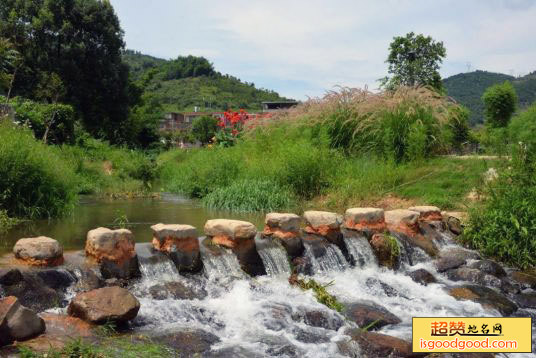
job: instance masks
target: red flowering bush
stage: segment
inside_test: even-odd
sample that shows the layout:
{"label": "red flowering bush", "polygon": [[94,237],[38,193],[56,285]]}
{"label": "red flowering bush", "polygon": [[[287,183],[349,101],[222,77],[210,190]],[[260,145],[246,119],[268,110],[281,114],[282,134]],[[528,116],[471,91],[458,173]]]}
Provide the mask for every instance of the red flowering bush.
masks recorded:
{"label": "red flowering bush", "polygon": [[229,110],[224,113],[224,117],[220,119],[218,125],[221,129],[216,133],[215,138],[215,143],[223,147],[229,147],[234,145],[236,141],[240,136],[244,128],[245,123],[250,119],[249,114],[244,110],[240,108],[240,112],[236,112]]}

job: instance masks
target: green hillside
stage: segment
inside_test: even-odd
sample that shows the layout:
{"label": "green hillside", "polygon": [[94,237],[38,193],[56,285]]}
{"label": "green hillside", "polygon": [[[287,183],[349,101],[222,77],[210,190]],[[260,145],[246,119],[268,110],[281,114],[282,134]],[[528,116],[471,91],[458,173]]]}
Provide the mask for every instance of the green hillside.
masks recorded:
{"label": "green hillside", "polygon": [[256,88],[253,83],[244,82],[235,77],[217,72],[209,61],[203,57],[189,56],[180,56],[173,60],[165,60],[146,55],[127,49],[123,54],[123,59],[130,67],[132,76],[143,86],[146,95],[150,95],[166,112],[177,111],[188,111],[193,110],[194,106],[198,106],[203,111],[219,110],[244,108],[253,111],[261,109],[261,101],[271,101],[288,100],[274,91]]}
{"label": "green hillside", "polygon": [[536,100],[536,72],[518,78],[504,74],[484,71],[476,71],[472,72],[458,74],[444,79],[444,84],[447,91],[448,95],[471,110],[471,116],[470,121],[473,126],[484,122],[484,110],[481,98],[486,88],[492,85],[504,82],[505,80],[511,81],[515,88],[519,98],[520,108],[525,108]]}

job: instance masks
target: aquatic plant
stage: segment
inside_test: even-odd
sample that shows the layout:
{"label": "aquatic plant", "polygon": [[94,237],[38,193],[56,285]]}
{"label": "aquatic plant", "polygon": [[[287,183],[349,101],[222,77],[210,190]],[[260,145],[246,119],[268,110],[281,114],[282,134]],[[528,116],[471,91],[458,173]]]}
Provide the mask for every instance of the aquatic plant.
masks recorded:
{"label": "aquatic plant", "polygon": [[300,279],[297,274],[293,274],[289,279],[289,283],[299,287],[303,290],[312,290],[318,302],[338,312],[342,312],[344,308],[344,305],[338,301],[335,297],[327,292],[326,288],[333,284],[333,280],[324,286],[313,279],[306,280]]}

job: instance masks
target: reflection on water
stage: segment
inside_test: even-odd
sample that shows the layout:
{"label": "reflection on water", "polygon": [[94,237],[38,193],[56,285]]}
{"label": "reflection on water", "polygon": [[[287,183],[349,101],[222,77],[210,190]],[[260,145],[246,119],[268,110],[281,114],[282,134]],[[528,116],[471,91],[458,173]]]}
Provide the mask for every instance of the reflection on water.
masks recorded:
{"label": "reflection on water", "polygon": [[23,223],[6,234],[0,235],[0,252],[9,252],[17,240],[24,237],[48,236],[61,242],[65,250],[82,249],[85,244],[86,235],[89,230],[102,226],[111,228],[114,224],[114,220],[125,213],[130,223],[128,228],[133,232],[137,242],[149,242],[152,237],[151,225],[158,223],[188,224],[197,227],[201,236],[206,220],[215,218],[238,219],[252,222],[261,230],[264,217],[261,213],[234,213],[208,210],[204,208],[197,202],[167,193],[163,193],[160,198],[141,198],[125,200],[109,200],[90,197],[82,197],[73,214],[63,218],[50,220],[39,220]]}

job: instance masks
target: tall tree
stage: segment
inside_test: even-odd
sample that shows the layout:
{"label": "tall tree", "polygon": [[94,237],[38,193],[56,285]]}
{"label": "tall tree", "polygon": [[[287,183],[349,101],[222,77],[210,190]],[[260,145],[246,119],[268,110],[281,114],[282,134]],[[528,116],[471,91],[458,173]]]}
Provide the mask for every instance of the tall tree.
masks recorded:
{"label": "tall tree", "polygon": [[515,111],[517,106],[518,98],[515,90],[510,81],[506,81],[503,83],[494,85],[486,89],[482,97],[485,109],[486,122],[493,127],[506,127]]}
{"label": "tall tree", "polygon": [[15,50],[13,45],[8,39],[0,37],[0,92],[7,92],[8,98],[9,100],[9,93],[15,77],[18,66],[20,61],[20,57],[19,53]]}
{"label": "tall tree", "polygon": [[430,86],[438,90],[442,90],[442,83],[440,75],[438,71],[443,59],[446,55],[446,50],[442,42],[435,41],[432,37],[410,32],[404,36],[395,37],[391,43],[389,49],[389,54],[386,61],[389,65],[388,71],[391,75],[380,80],[382,86],[391,89],[395,88],[401,85],[410,86]]}
{"label": "tall tree", "polygon": [[73,105],[82,119],[87,130],[94,135],[116,142],[124,141],[128,132],[127,121],[130,106],[140,98],[129,82],[128,68],[121,60],[121,52],[124,47],[123,36],[119,21],[109,0],[1,0],[0,5],[0,36],[9,38],[15,47],[22,54],[22,64],[14,84],[15,94],[30,98],[38,98],[40,81],[44,73],[56,73],[65,87],[65,93],[59,100]]}

